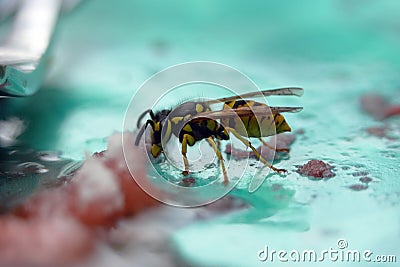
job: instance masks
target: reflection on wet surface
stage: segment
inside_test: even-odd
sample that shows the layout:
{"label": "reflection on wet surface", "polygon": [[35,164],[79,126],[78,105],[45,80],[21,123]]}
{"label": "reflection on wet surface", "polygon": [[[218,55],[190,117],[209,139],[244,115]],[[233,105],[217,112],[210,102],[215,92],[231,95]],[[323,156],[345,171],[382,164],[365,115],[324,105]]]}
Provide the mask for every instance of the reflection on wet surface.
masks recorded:
{"label": "reflection on wet surface", "polygon": [[50,151],[36,151],[28,147],[14,146],[12,147],[0,148],[0,211],[4,212],[23,201],[33,194],[43,189],[56,186],[65,182],[70,178],[70,174],[74,171],[73,165],[74,161],[61,158],[58,152]]}

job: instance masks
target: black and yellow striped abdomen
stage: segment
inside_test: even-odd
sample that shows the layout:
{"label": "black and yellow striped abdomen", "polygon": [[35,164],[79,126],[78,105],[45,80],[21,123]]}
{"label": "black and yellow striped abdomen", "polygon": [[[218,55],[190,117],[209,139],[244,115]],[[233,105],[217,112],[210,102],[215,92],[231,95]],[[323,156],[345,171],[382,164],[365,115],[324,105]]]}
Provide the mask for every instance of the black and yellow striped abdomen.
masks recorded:
{"label": "black and yellow striped abdomen", "polygon": [[243,100],[239,100],[235,101],[225,102],[223,109],[239,109],[245,107],[266,106],[266,111],[264,115],[262,115],[238,116],[230,118],[222,119],[220,123],[224,126],[228,126],[235,129],[240,135],[250,137],[265,137],[270,136],[284,132],[291,131],[290,127],[286,122],[284,118],[280,113],[272,114],[268,108],[268,106],[262,103],[250,100],[247,101]]}

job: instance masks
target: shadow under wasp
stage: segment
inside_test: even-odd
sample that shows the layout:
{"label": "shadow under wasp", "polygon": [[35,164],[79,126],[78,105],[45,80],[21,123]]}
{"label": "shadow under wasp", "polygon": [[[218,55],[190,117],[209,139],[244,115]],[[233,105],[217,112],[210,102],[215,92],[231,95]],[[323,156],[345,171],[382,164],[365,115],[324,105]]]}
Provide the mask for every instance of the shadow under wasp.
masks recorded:
{"label": "shadow under wasp", "polygon": [[[303,96],[303,88],[289,87],[252,92],[235,96],[221,98],[213,100],[197,101],[191,101],[185,102],[172,109],[164,109],[155,113],[150,108],[142,113],[138,119],[137,126],[140,129],[136,139],[135,144],[137,147],[147,127],[151,125],[151,153],[154,158],[158,158],[163,151],[162,140],[166,143],[172,135],[178,137],[182,147],[181,151],[185,168],[182,174],[189,175],[189,163],[187,157],[187,146],[192,146],[197,142],[204,139],[210,144],[214,151],[220,162],[224,178],[224,185],[229,182],[223,158],[215,139],[220,140],[230,140],[230,132],[244,144],[251,149],[260,161],[275,172],[281,173],[288,172],[284,169],[278,169],[265,160],[246,137],[253,138],[257,138],[265,145],[277,151],[282,151],[268,145],[262,138],[274,135],[292,130],[281,113],[286,112],[298,112],[302,110],[302,107],[272,107],[265,104],[250,99],[263,96],[282,95]],[[210,106],[219,103],[224,103],[221,110],[211,110]],[[151,117],[141,127],[141,121],[148,113]]]}

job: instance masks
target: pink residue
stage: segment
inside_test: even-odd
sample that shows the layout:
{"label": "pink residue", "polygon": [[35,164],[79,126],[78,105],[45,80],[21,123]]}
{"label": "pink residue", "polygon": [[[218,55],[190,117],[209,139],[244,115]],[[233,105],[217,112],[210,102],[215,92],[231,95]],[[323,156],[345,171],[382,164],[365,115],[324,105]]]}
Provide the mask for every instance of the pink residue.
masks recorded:
{"label": "pink residue", "polygon": [[385,119],[393,116],[400,115],[400,105],[392,105],[390,104],[381,96],[373,94],[368,94],[370,95],[365,95],[360,98],[361,106],[364,111],[372,116],[377,119]]}
{"label": "pink residue", "polygon": [[384,110],[383,115],[384,118],[388,118],[393,116],[400,115],[400,105],[395,105],[397,106],[389,106]]}
{"label": "pink residue", "polygon": [[[116,220],[122,216],[132,215],[147,207],[156,205],[158,202],[146,194],[136,183],[133,179],[126,165],[122,148],[122,143],[121,134],[115,134],[109,138],[109,145],[106,151],[88,157],[71,182],[65,186],[44,192],[34,197],[16,210],[16,214],[20,214],[24,216],[34,216],[38,214],[49,216],[55,214],[66,213],[72,215],[84,224],[90,226],[108,226],[113,224]],[[146,176],[145,166],[139,148],[135,147],[133,142],[133,138],[128,135],[123,136],[130,139],[126,141],[128,145],[132,140],[131,150],[126,151],[126,159],[136,161],[130,165],[134,167],[132,171],[135,176]]]}
{"label": "pink residue", "polygon": [[[267,142],[270,147],[275,147],[278,149],[283,149],[289,151],[291,145],[295,140],[295,134],[285,133],[284,134],[280,134],[276,136],[276,140],[272,139],[271,141]],[[287,152],[276,152],[272,149],[267,146],[262,145],[255,149],[262,157],[268,161],[278,160],[283,158]],[[257,158],[255,154],[250,149],[246,150],[236,149],[230,145],[226,145],[225,153],[230,154],[232,158],[237,159],[235,160],[249,158],[247,157]]]}
{"label": "pink residue", "polygon": [[[122,134],[115,134],[109,138],[109,145],[106,151],[89,156],[68,184],[39,193],[14,210],[12,214],[0,217],[0,226],[2,230],[0,237],[0,265],[12,266],[43,265],[54,266],[62,264],[68,264],[86,255],[91,251],[95,239],[100,238],[96,229],[101,228],[107,229],[116,223],[120,218],[135,215],[148,208],[155,206],[159,203],[149,196],[136,184],[127,168],[122,148]],[[144,161],[138,147],[134,146],[133,136],[129,134],[124,134],[125,142],[130,148],[126,153],[126,160],[133,161],[130,167],[134,176],[145,177],[146,173]]]}
{"label": "pink residue", "polygon": [[297,170],[298,173],[305,176],[317,178],[321,179],[322,178],[330,178],[335,176],[335,173],[332,172],[333,167],[330,165],[320,160],[310,160],[309,162],[304,165],[299,167]]}
{"label": "pink residue", "polygon": [[0,266],[56,266],[69,264],[86,255],[93,249],[94,243],[94,233],[80,223],[74,217],[58,216],[52,216],[48,217],[42,216],[36,216],[29,219],[29,220],[8,215],[0,218],[1,235],[0,236]]}
{"label": "pink residue", "polygon": [[354,184],[348,187],[350,188],[350,189],[354,191],[362,191],[368,189],[368,186],[363,184]]}

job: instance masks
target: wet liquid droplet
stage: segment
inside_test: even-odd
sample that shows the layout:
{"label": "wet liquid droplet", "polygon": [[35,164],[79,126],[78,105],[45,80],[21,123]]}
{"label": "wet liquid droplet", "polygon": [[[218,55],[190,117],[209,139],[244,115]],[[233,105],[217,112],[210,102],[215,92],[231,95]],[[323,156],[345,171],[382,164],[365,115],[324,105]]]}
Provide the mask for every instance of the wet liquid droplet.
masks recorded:
{"label": "wet liquid droplet", "polygon": [[204,166],[206,167],[204,168],[209,169],[215,168],[218,166],[214,163],[210,163]]}
{"label": "wet liquid droplet", "polygon": [[32,174],[39,173],[37,174],[49,172],[48,171],[48,170],[44,165],[34,162],[23,162],[25,163],[18,164],[16,168],[17,172],[19,172],[25,174]]}
{"label": "wet liquid droplet", "polygon": [[51,162],[52,161],[59,161],[60,159],[60,153],[52,151],[43,151],[38,153],[38,156],[40,160],[45,161]]}
{"label": "wet liquid droplet", "polygon": [[72,162],[64,166],[64,168],[62,169],[57,177],[57,179],[63,181],[67,181],[71,179],[75,174],[81,166],[83,162]]}
{"label": "wet liquid droplet", "polygon": [[0,147],[0,213],[6,211],[24,201],[31,195],[42,190],[57,186],[64,182],[64,177],[59,177],[60,171],[64,170],[68,180],[72,178],[71,160],[61,158],[59,152],[43,151],[42,153],[28,147],[15,146],[13,147]]}

